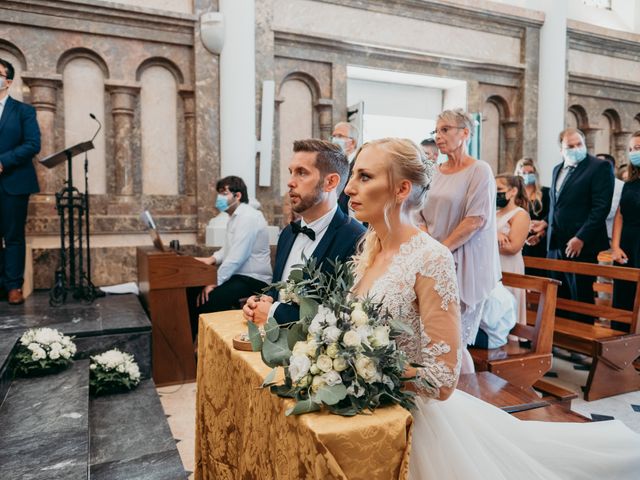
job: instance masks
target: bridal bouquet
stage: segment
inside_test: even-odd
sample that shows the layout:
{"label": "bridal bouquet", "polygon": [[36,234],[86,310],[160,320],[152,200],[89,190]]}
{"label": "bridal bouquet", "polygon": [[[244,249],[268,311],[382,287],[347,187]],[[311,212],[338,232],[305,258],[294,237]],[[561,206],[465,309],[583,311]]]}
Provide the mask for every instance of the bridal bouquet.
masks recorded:
{"label": "bridal bouquet", "polygon": [[[287,329],[281,329],[273,318],[268,319],[263,336],[255,324],[249,322],[249,335],[254,351],[261,351],[263,361],[274,369],[264,381],[263,387],[270,387],[272,393],[295,399],[296,403],[286,414],[300,414],[316,411],[323,407],[336,414],[350,416],[387,404],[399,404],[408,409],[414,405],[414,392],[403,390],[404,379],[402,375],[409,363],[404,353],[397,348],[395,338],[401,334],[412,334],[412,330],[400,320],[392,318],[377,304],[370,299],[356,300],[349,295],[354,281],[349,264],[333,263],[335,274],[329,275],[321,272],[312,259],[303,266],[297,266],[287,281],[275,285],[285,297],[300,305],[300,320]],[[284,383],[275,385],[274,380],[278,367],[284,367]]]}
{"label": "bridal bouquet", "polygon": [[60,371],[69,366],[76,351],[76,347],[71,338],[54,329],[48,328],[29,329],[22,335],[19,341],[17,352],[15,357],[16,361],[15,374],[23,376],[43,375]]}
{"label": "bridal bouquet", "polygon": [[140,374],[139,368],[132,355],[121,351],[117,349],[113,349],[91,357],[90,372],[90,393],[97,396],[98,395],[128,391],[133,389],[139,384],[141,375]]}

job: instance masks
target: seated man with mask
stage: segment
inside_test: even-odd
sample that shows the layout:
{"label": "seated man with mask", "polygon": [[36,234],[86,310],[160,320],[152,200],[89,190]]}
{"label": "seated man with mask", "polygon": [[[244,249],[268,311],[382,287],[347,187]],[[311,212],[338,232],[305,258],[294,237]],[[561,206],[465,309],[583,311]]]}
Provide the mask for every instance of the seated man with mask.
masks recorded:
{"label": "seated man with mask", "polygon": [[210,257],[201,257],[196,259],[210,265],[217,265],[217,285],[207,285],[199,292],[196,303],[196,311],[192,315],[192,332],[196,332],[198,314],[230,310],[240,309],[240,301],[262,291],[271,281],[272,274],[268,226],[263,214],[248,204],[247,188],[243,180],[236,176],[229,176],[217,181],[216,188],[218,193],[216,207],[219,211],[228,213],[229,217],[224,245]]}

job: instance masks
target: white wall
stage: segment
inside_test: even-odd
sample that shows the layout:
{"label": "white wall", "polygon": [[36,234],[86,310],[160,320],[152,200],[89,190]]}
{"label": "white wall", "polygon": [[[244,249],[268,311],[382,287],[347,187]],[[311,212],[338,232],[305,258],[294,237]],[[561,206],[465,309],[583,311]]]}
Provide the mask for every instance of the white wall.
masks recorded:
{"label": "white wall", "polygon": [[179,13],[185,13],[189,14],[193,13],[193,0],[111,0],[111,2],[132,6],[163,10]]}

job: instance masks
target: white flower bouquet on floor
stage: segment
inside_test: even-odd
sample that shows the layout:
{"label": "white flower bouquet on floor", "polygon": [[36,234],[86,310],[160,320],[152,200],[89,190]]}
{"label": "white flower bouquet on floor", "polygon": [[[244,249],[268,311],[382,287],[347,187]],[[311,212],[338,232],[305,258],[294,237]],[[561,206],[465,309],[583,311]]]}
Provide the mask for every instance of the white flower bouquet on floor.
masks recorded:
{"label": "white flower bouquet on floor", "polygon": [[[350,265],[338,263],[333,264],[334,272],[331,276],[321,272],[312,259],[303,266],[298,266],[287,281],[273,286],[278,289],[283,290],[300,305],[300,320],[287,329],[281,328],[272,317],[267,321],[264,338],[255,324],[249,322],[249,335],[254,351],[261,351],[263,361],[274,369],[264,381],[263,387],[270,387],[272,393],[295,399],[296,403],[286,414],[301,414],[316,411],[323,407],[336,414],[350,416],[385,405],[398,404],[408,409],[413,407],[415,393],[405,389],[405,383],[415,381],[403,377],[406,368],[410,365],[404,353],[397,348],[395,339],[401,334],[412,334],[412,330],[399,319],[392,318],[369,298],[360,300],[352,298],[350,292],[353,285],[353,277]],[[277,385],[274,381],[278,367],[284,367],[284,383]]]}
{"label": "white flower bouquet on floor", "polygon": [[117,349],[113,349],[91,357],[90,370],[90,393],[95,396],[113,393],[123,392],[131,390],[139,384],[141,376],[139,368],[132,355],[121,351]]}
{"label": "white flower bouquet on floor", "polygon": [[71,363],[76,351],[76,347],[71,337],[64,335],[56,329],[46,328],[29,329],[20,338],[15,359],[16,363],[14,371],[17,376],[35,376],[58,372],[68,367]]}

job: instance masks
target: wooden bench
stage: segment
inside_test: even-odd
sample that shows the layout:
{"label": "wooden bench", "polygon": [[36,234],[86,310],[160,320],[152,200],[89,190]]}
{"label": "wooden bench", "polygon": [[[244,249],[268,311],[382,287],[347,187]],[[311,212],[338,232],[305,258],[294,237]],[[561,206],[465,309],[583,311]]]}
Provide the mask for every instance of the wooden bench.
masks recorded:
{"label": "wooden bench", "polygon": [[529,340],[531,344],[530,348],[524,347],[517,341],[510,341],[505,345],[499,348],[493,349],[469,348],[477,371],[489,371],[503,378],[512,384],[522,388],[531,388],[552,366],[552,345],[557,289],[560,282],[547,278],[503,272],[503,284],[508,287],[524,289],[536,293],[536,310],[527,312],[534,320],[533,325],[516,324],[511,331],[512,335]]}
{"label": "wooden bench", "polygon": [[[598,323],[592,325],[560,316],[557,311],[554,326],[553,345],[593,357],[584,397],[588,401],[594,400],[640,389],[640,375],[634,367],[633,363],[640,355],[640,288],[636,288],[633,311],[617,309],[605,304],[593,304],[558,298],[555,309],[630,324],[630,334]],[[526,266],[545,270],[549,272],[563,272],[581,274],[640,283],[640,269],[540,258],[524,257]],[[528,324],[535,324],[535,319],[528,314]],[[531,295],[531,301],[536,301],[535,295]]]}

